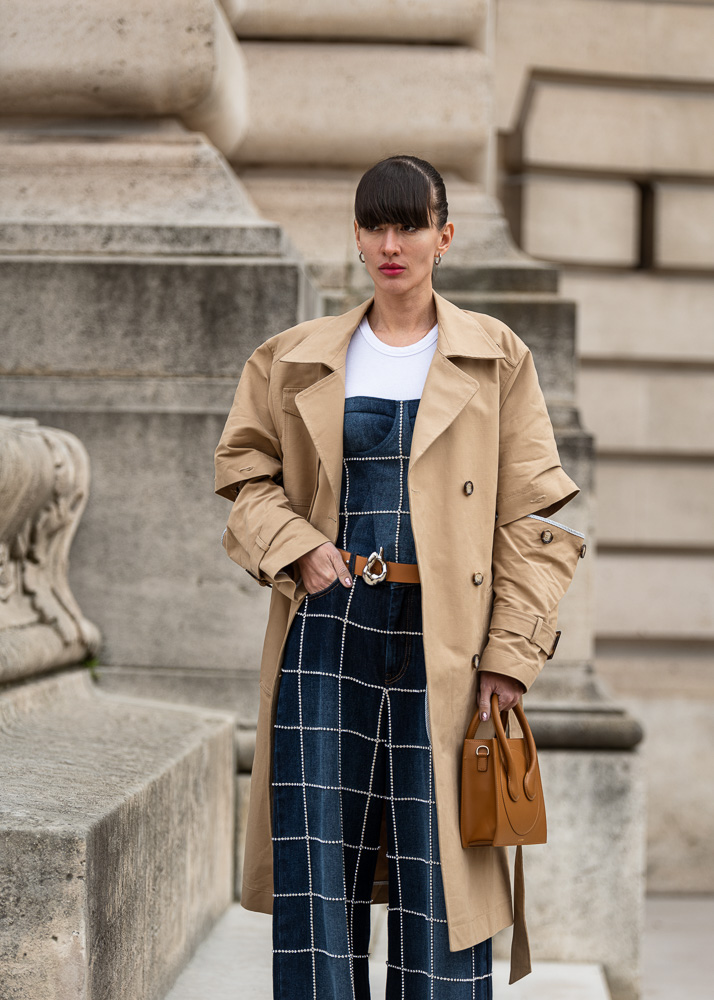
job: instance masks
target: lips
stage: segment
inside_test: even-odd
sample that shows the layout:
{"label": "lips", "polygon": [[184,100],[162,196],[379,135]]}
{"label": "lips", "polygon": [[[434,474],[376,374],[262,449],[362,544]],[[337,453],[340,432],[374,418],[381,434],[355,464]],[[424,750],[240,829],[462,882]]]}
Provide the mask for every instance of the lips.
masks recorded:
{"label": "lips", "polygon": [[405,267],[395,264],[384,264],[379,267],[380,271],[388,273],[397,273],[403,271]]}

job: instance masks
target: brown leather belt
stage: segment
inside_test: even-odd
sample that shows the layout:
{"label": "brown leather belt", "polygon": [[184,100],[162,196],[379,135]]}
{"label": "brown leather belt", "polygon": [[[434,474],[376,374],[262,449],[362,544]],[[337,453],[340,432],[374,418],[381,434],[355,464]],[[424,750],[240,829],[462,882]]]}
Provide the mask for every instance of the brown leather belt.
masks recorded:
{"label": "brown leather belt", "polygon": [[[382,559],[383,549],[378,553],[374,552],[368,557],[358,555],[354,556],[354,573],[362,576],[366,583],[375,584],[383,581],[403,583],[420,583],[420,578],[417,564],[390,562]],[[341,555],[348,567],[352,553],[339,549]]]}

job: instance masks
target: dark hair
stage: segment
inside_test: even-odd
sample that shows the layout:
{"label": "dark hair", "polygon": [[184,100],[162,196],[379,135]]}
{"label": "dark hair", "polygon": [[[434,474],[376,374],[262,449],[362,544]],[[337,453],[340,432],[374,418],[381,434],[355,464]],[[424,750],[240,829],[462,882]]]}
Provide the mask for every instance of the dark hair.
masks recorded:
{"label": "dark hair", "polygon": [[399,224],[413,226],[417,228],[429,228],[433,225],[440,229],[445,225],[448,218],[448,206],[444,183],[440,174],[429,162],[410,155],[397,155],[384,159],[373,166],[360,178],[355,197],[355,219],[360,227],[370,227],[385,224]]}

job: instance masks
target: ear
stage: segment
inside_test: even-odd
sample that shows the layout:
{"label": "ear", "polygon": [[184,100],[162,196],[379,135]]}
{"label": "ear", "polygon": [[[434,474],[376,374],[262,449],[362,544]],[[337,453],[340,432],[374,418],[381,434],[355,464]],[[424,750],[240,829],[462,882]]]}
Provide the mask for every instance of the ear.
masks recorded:
{"label": "ear", "polygon": [[360,250],[359,237],[360,228],[358,224],[356,218],[354,221],[354,228],[356,244],[359,251]]}
{"label": "ear", "polygon": [[437,248],[439,253],[444,254],[448,249],[453,239],[454,231],[454,226],[452,222],[447,222],[442,230],[440,240]]}

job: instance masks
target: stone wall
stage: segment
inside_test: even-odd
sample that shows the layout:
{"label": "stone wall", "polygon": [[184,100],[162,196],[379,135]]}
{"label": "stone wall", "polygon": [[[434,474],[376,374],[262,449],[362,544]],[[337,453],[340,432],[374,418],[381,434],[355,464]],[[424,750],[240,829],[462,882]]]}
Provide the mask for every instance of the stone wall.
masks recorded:
{"label": "stone wall", "polygon": [[677,799],[670,809],[653,808],[649,830],[648,885],[653,890],[714,891],[709,845],[714,834],[714,811],[698,797],[695,782],[682,786],[663,734],[687,734],[704,775],[714,767],[711,735],[714,722],[714,521],[711,498],[714,493],[712,277],[714,270],[714,69],[711,58],[714,12],[712,4],[623,0],[497,0],[495,103],[500,136],[501,192],[518,244],[530,254],[562,265],[562,290],[578,303],[579,399],[585,421],[597,441],[596,661],[599,674],[645,724],[650,799],[663,804],[677,788]]}

